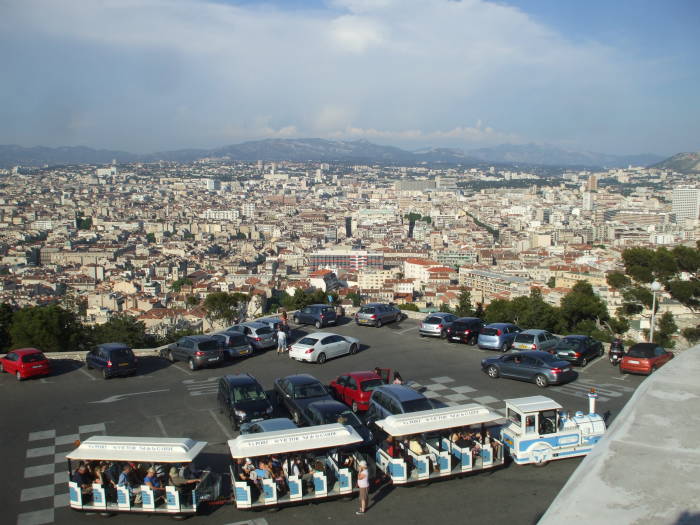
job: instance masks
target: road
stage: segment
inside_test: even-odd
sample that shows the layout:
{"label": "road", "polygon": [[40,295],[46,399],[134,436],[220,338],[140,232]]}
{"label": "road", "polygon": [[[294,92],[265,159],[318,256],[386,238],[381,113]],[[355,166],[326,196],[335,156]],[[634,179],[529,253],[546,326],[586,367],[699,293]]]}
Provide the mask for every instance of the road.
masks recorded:
{"label": "road", "polygon": [[[331,360],[322,365],[299,363],[271,351],[219,367],[191,372],[183,363],[171,364],[157,357],[141,358],[138,376],[105,380],[76,361],[56,361],[55,374],[48,378],[18,382],[7,374],[0,375],[0,419],[3,423],[0,433],[4,470],[0,485],[0,504],[3,511],[3,523],[23,525],[91,523],[99,517],[73,512],[67,506],[67,467],[63,455],[72,449],[74,441],[97,433],[111,435],[188,437],[209,442],[205,461],[221,472],[226,472],[228,459],[226,441],[236,435],[215,408],[216,379],[227,373],[250,372],[269,390],[274,378],[301,372],[311,373],[326,383],[341,373],[381,366],[399,370],[404,379],[416,381],[436,405],[477,402],[499,410],[503,408],[502,399],[540,394],[550,396],[569,410],[587,410],[586,392],[593,386],[599,390],[598,413],[608,413],[611,422],[644,378],[620,375],[605,359],[592,361],[572,384],[541,389],[532,384],[502,379],[489,379],[480,369],[480,360],[495,353],[435,339],[419,338],[416,321],[408,320],[380,328],[360,327],[348,322],[330,331],[358,337],[363,344],[359,354]],[[428,523],[436,518],[445,523],[463,523],[471,519],[480,523],[536,523],[581,459],[554,461],[544,468],[512,465],[502,470],[432,483],[425,487],[385,487],[373,494],[367,516],[355,516],[357,502],[340,500],[286,508],[278,512],[242,512],[227,504],[212,508],[206,514],[190,518],[189,523],[228,524],[257,519],[256,525],[337,523],[343,524],[365,519],[401,524]],[[166,522],[167,517],[129,515],[121,518],[136,523]],[[294,330],[295,338],[314,330],[310,326]]]}

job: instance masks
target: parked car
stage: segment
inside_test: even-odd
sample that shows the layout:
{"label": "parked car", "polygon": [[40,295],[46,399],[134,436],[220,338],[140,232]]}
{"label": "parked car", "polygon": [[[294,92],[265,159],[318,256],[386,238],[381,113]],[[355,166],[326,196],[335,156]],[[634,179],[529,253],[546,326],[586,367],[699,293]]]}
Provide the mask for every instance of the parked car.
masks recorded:
{"label": "parked car", "polygon": [[520,332],[515,336],[512,348],[516,350],[529,350],[548,351],[554,348],[558,342],[559,339],[548,331],[536,329],[529,329]]}
{"label": "parked car", "polygon": [[359,339],[347,336],[343,336],[328,332],[317,332],[308,335],[302,338],[291,346],[289,353],[289,357],[298,361],[316,362],[322,365],[328,359],[344,355],[357,353],[359,349]]}
{"label": "parked car", "polygon": [[336,398],[340,401],[351,407],[353,412],[366,411],[369,406],[369,401],[373,390],[387,382],[373,371],[358,371],[339,376],[334,380],[330,382],[330,387]]}
{"label": "parked car", "polygon": [[511,323],[491,323],[481,328],[477,341],[478,348],[482,349],[497,350],[503,352],[507,352],[512,346],[515,338],[522,329]]}
{"label": "parked car", "polygon": [[227,375],[219,379],[217,400],[219,407],[219,412],[227,415],[234,429],[238,429],[243,423],[257,421],[271,416],[273,412],[273,407],[264,389],[252,375],[245,373],[241,374]]}
{"label": "parked car", "polygon": [[313,325],[318,329],[319,329],[330,324],[337,324],[337,316],[335,308],[331,305],[315,304],[304,307],[293,314],[293,319],[296,324],[306,324]]}
{"label": "parked car", "polygon": [[596,357],[600,357],[604,355],[603,343],[585,335],[569,335],[560,339],[557,344],[550,352],[554,354],[559,358],[580,366],[585,367],[589,361]]}
{"label": "parked car", "polygon": [[314,401],[333,400],[332,396],[324,385],[316,378],[308,374],[298,374],[276,379],[274,380],[274,389],[277,403],[283,405],[288,411],[297,425],[302,422],[302,415],[305,408]]}
{"label": "parked car", "polygon": [[619,366],[622,373],[627,373],[644,374],[649,375],[675,357],[673,353],[654,343],[637,343],[629,348],[626,354],[623,356]]}
{"label": "parked car", "polygon": [[230,332],[226,331],[211,335],[220,343],[225,357],[231,359],[239,357],[249,356],[253,353],[253,349],[247,337],[243,333],[232,331]]}
{"label": "parked car", "polygon": [[292,430],[298,428],[290,418],[273,418],[260,421],[252,422],[241,424],[240,429],[240,434],[249,434],[285,430]]}
{"label": "parked car", "polygon": [[448,313],[436,312],[435,313],[429,314],[421,323],[419,327],[419,335],[422,337],[426,336],[435,337],[446,338],[448,334],[448,330],[457,316]]}
{"label": "parked car", "polygon": [[392,415],[428,410],[432,410],[433,406],[429,399],[422,394],[407,386],[390,384],[377,387],[372,392],[367,413],[367,421],[374,421],[380,420]]}
{"label": "parked car", "polygon": [[479,333],[484,324],[482,319],[474,317],[461,317],[454,320],[451,325],[447,330],[447,340],[450,341],[465,343],[471,345],[475,345],[478,339]]}
{"label": "parked car", "polygon": [[332,400],[328,401],[315,401],[309,404],[302,413],[303,423],[310,426],[339,423],[353,427],[363,439],[363,445],[369,445],[373,440],[373,434],[361,420],[344,404],[338,401]]}
{"label": "parked car", "polygon": [[20,381],[28,378],[40,376],[48,376],[51,372],[51,368],[48,360],[40,350],[33,348],[24,348],[11,351],[0,359],[0,373],[5,372],[15,375],[16,379]]}
{"label": "parked car", "polygon": [[135,374],[137,370],[137,358],[130,347],[123,343],[106,343],[97,345],[97,347],[86,354],[85,363],[88,370],[93,369],[100,370],[104,379],[106,379],[117,376],[130,376]]}
{"label": "parked car", "polygon": [[488,358],[481,361],[481,369],[494,379],[500,377],[532,382],[542,388],[546,387],[551,384],[559,384],[574,380],[577,376],[576,372],[572,370],[571,365],[568,361],[562,360],[547,352],[537,351],[525,351],[523,352],[510,353]]}
{"label": "parked car", "polygon": [[168,359],[171,363],[178,361],[186,361],[190,369],[194,371],[203,367],[217,365],[223,362],[223,352],[219,341],[211,336],[203,335],[193,335],[182,337],[162,351],[162,355]]}
{"label": "parked car", "polygon": [[260,351],[275,347],[277,344],[276,334],[270,326],[264,323],[254,321],[252,322],[247,322],[242,324],[244,334],[248,339],[251,345],[255,351]]}
{"label": "parked car", "polygon": [[406,315],[394,305],[381,303],[370,303],[361,307],[359,311],[355,315],[355,321],[357,325],[370,325],[378,328],[387,323],[392,322],[399,322],[405,319]]}

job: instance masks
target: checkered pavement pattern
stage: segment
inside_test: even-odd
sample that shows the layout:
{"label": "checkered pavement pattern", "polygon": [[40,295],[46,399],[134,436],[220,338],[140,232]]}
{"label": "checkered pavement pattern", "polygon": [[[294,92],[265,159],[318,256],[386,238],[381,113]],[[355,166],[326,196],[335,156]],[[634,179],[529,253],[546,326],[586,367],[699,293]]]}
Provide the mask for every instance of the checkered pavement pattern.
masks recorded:
{"label": "checkered pavement pattern", "polygon": [[504,405],[503,400],[487,395],[480,394],[477,389],[467,385],[458,385],[455,379],[447,376],[441,376],[419,381],[411,381],[410,386],[424,394],[427,398],[449,406],[454,406],[462,404],[475,403],[487,406],[495,412],[502,414]]}
{"label": "checkered pavement pattern", "polygon": [[39,525],[53,523],[55,509],[68,506],[69,500],[67,483],[69,478],[65,455],[75,448],[75,441],[85,439],[93,435],[104,435],[106,428],[105,423],[88,424],[79,426],[76,433],[59,435],[55,429],[37,431],[29,433],[26,452],[26,459],[20,499],[21,506],[27,510],[17,515],[17,525]]}

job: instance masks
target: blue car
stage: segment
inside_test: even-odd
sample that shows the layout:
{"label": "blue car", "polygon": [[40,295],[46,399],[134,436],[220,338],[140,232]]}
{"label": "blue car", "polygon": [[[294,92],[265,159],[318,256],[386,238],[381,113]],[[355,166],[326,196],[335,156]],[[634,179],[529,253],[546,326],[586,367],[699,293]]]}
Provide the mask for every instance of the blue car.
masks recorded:
{"label": "blue car", "polygon": [[512,347],[514,339],[521,329],[512,323],[492,323],[482,327],[478,336],[477,344],[479,349],[497,350],[505,353]]}

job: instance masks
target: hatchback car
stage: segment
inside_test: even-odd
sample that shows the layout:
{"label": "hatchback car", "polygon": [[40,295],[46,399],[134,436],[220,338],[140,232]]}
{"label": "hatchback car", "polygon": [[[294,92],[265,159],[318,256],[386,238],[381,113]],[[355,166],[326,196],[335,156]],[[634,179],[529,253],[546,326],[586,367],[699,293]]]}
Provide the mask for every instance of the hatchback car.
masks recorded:
{"label": "hatchback car", "polygon": [[275,379],[273,386],[277,403],[284,406],[289,412],[293,420],[297,425],[302,422],[302,413],[309,404],[316,401],[329,400],[333,399],[326,387],[316,378],[308,374],[297,374],[281,378]]}
{"label": "hatchback car", "polygon": [[260,351],[275,347],[277,343],[275,331],[267,324],[254,321],[241,324],[244,334],[248,339],[251,345],[255,351]]}
{"label": "hatchback car", "polygon": [[240,426],[240,434],[249,434],[267,432],[285,430],[292,430],[298,428],[290,418],[273,418],[260,421],[245,423]]}
{"label": "hatchback car", "polygon": [[219,407],[219,412],[227,415],[234,429],[238,429],[243,423],[260,420],[270,417],[273,412],[273,407],[268,396],[262,387],[252,375],[245,373],[243,374],[227,375],[219,379],[217,399]]}
{"label": "hatchback car", "polygon": [[243,333],[237,332],[221,332],[210,336],[212,337],[220,342],[225,357],[232,359],[251,355],[253,351],[252,347],[247,337]]}
{"label": "hatchback car", "polygon": [[558,342],[558,338],[545,330],[533,329],[529,329],[521,332],[515,336],[512,348],[516,350],[529,350],[548,351],[554,348]]}
{"label": "hatchback car", "polygon": [[572,369],[569,362],[560,359],[550,353],[539,351],[527,351],[523,352],[510,353],[484,359],[481,363],[482,371],[486,372],[493,379],[500,377],[532,382],[542,388],[546,387],[551,384],[561,384],[575,379],[578,375]]}
{"label": "hatchback car", "polygon": [[602,343],[586,335],[568,335],[559,340],[556,346],[549,351],[559,358],[584,367],[595,357],[600,357],[604,355],[604,349]]}
{"label": "hatchback car", "polygon": [[359,311],[355,315],[355,321],[357,325],[367,325],[379,328],[384,324],[392,322],[399,322],[406,318],[404,313],[394,305],[381,303],[370,303],[361,307]]}
{"label": "hatchback car", "polygon": [[344,404],[338,401],[333,400],[329,401],[316,401],[309,404],[302,414],[304,423],[309,426],[322,425],[337,423],[353,427],[363,439],[364,444],[367,445],[371,443],[373,439],[372,433],[358,417]]}
{"label": "hatchback car", "polygon": [[448,330],[457,316],[448,313],[436,312],[427,316],[419,326],[419,335],[422,337],[426,336],[435,337],[446,338],[448,334]]}
{"label": "hatchback car", "polygon": [[187,362],[190,369],[194,371],[204,367],[217,365],[223,362],[223,353],[220,342],[211,336],[201,335],[184,336],[161,351],[161,354],[165,357],[172,363],[179,360]]}
{"label": "hatchback car", "polygon": [[337,316],[335,308],[331,305],[315,304],[313,305],[309,305],[294,313],[293,319],[296,324],[306,324],[313,325],[318,329],[331,324],[337,324]]}
{"label": "hatchback car", "polygon": [[407,386],[403,385],[392,385],[379,386],[375,388],[372,393],[367,414],[368,421],[375,421],[383,419],[391,415],[401,414],[426,410],[432,410],[433,406],[429,399],[422,394]]}
{"label": "hatchback car", "polygon": [[506,352],[512,347],[515,338],[522,329],[511,323],[491,323],[481,328],[477,341],[478,348]]}
{"label": "hatchback car", "polygon": [[316,362],[322,365],[327,359],[357,353],[359,349],[359,340],[355,338],[326,332],[318,332],[307,335],[292,345],[289,351],[289,357],[298,361]]}
{"label": "hatchback car", "polygon": [[33,348],[25,348],[11,351],[0,360],[0,373],[5,372],[16,375],[15,376],[18,381],[33,377],[50,375],[51,368],[48,360],[40,350]]}
{"label": "hatchback car", "polygon": [[387,382],[373,371],[361,371],[359,372],[353,372],[339,376],[335,380],[331,381],[329,385],[337,399],[352,408],[353,412],[366,411],[369,406],[369,401],[373,390]]}
{"label": "hatchback car", "polygon": [[451,342],[459,342],[474,345],[477,343],[479,333],[484,324],[482,319],[474,317],[462,317],[454,320],[451,325],[447,330],[447,340]]}
{"label": "hatchback car", "polygon": [[94,349],[87,353],[85,359],[86,368],[100,370],[104,379],[106,379],[117,376],[127,376],[134,375],[137,370],[137,359],[130,347],[123,343],[105,343],[99,345]]}
{"label": "hatchback car", "polygon": [[619,366],[621,373],[650,374],[674,358],[674,353],[654,343],[639,343],[630,347],[628,351],[623,357]]}

